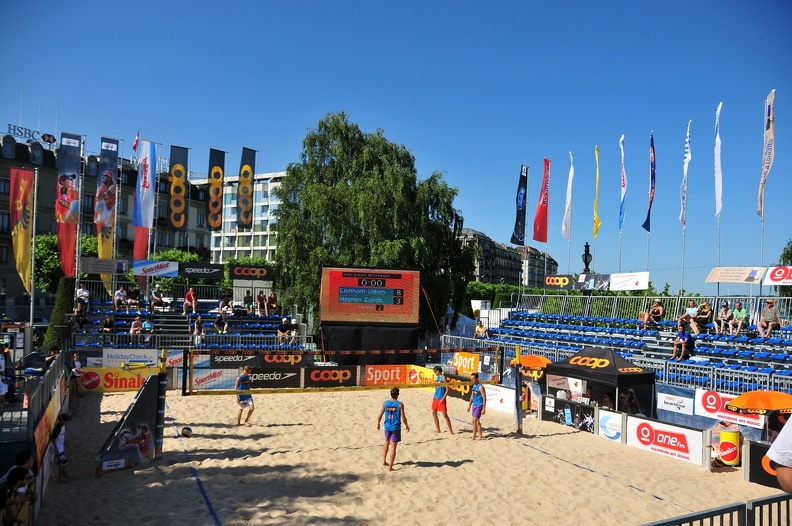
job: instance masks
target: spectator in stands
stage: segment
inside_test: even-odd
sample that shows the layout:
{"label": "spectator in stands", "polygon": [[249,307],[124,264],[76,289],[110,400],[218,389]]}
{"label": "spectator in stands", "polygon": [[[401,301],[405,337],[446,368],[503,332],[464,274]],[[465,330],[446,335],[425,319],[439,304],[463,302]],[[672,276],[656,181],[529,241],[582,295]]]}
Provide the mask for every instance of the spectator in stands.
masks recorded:
{"label": "spectator in stands", "polygon": [[694,334],[700,334],[702,330],[706,330],[706,325],[712,321],[713,313],[712,309],[708,301],[704,300],[698,308],[695,316],[690,323],[691,329]]}
{"label": "spectator in stands", "polygon": [[126,310],[128,314],[128,307],[126,302],[127,296],[126,287],[120,284],[118,289],[115,293],[113,299],[115,311],[118,312],[122,307],[127,309]]}
{"label": "spectator in stands", "polygon": [[780,311],[775,305],[774,299],[769,297],[766,301],[766,306],[763,310],[757,327],[760,336],[766,338],[771,336],[771,332],[784,326]]}
{"label": "spectator in stands", "polygon": [[140,316],[136,316],[132,323],[130,327],[130,332],[129,330],[130,335],[134,335],[135,341],[140,341],[140,336],[143,332],[143,326],[142,321]]}
{"label": "spectator in stands", "polygon": [[677,327],[678,331],[682,331],[685,325],[690,323],[696,315],[698,311],[694,299],[690,299],[688,302],[688,306],[682,316],[677,319]]}
{"label": "spectator in stands", "polygon": [[792,493],[792,426],[789,419],[773,442],[766,454],[771,460],[777,464],[775,467],[777,480],[782,489],[788,493]]}
{"label": "spectator in stands", "polygon": [[129,307],[133,307],[137,312],[141,312],[139,307],[140,303],[140,290],[133,284],[129,286],[127,293],[127,311],[128,313]]}
{"label": "spectator in stands", "polygon": [[186,315],[188,314],[187,309],[191,308],[193,313],[197,313],[197,297],[192,286],[191,286],[185,295],[183,309],[183,314]]}
{"label": "spectator in stands", "polygon": [[258,316],[268,316],[267,303],[267,299],[265,294],[263,290],[260,290],[257,296],[256,300],[258,312]]}
{"label": "spectator in stands", "polygon": [[615,410],[614,401],[614,394],[609,392],[605,393],[603,398],[602,407],[612,410]]}
{"label": "spectator in stands", "polygon": [[214,322],[214,326],[217,334],[227,334],[228,324],[228,312],[227,307],[224,307],[219,310],[216,318]]}
{"label": "spectator in stands", "polygon": [[646,330],[647,328],[647,323],[651,320],[652,323],[658,323],[663,320],[664,312],[664,308],[660,299],[659,298],[654,300],[653,304],[649,311],[645,314],[643,322],[643,329]]}
{"label": "spectator in stands", "polygon": [[271,314],[276,315],[278,314],[278,299],[276,294],[273,290],[269,296],[267,302],[267,315]]}
{"label": "spectator in stands", "polygon": [[282,321],[277,330],[278,344],[284,344],[288,343],[290,338],[291,332],[291,325],[289,322],[288,318],[284,317]]}
{"label": "spectator in stands", "polygon": [[677,336],[674,342],[672,355],[670,360],[682,361],[689,353],[691,347],[695,345],[695,341],[688,330],[682,330],[682,331],[678,331]]}
{"label": "spectator in stands", "polygon": [[484,326],[482,321],[483,320],[479,319],[475,328],[474,335],[474,339],[484,339],[489,338],[490,334],[488,328]]}
{"label": "spectator in stands", "polygon": [[747,323],[747,311],[743,307],[741,302],[737,301],[735,304],[735,308],[733,311],[733,317],[729,323],[730,327],[730,335],[738,335],[743,326],[743,325]]}
{"label": "spectator in stands", "polygon": [[254,311],[254,299],[251,291],[247,290],[243,300],[244,307],[247,315],[252,315]]}
{"label": "spectator in stands", "polygon": [[194,324],[192,329],[192,333],[195,337],[195,344],[198,345],[201,343],[203,336],[205,336],[205,332],[204,321],[201,315],[199,314]]}
{"label": "spectator in stands", "polygon": [[729,307],[728,302],[724,301],[722,304],[721,308],[718,312],[718,315],[714,323],[715,330],[716,334],[725,334],[728,332],[727,328],[728,328],[732,319],[733,315],[732,311]]}
{"label": "spectator in stands", "polygon": [[77,303],[83,303],[84,308],[87,313],[90,306],[90,292],[85,286],[84,282],[80,282],[80,287],[77,291],[76,296]]}
{"label": "spectator in stands", "polygon": [[154,288],[151,292],[150,296],[152,297],[150,301],[152,309],[152,311],[154,307],[166,308],[166,304],[164,301],[164,296],[159,284],[155,284]]}
{"label": "spectator in stands", "polygon": [[114,331],[114,323],[110,315],[106,315],[103,322],[102,331],[104,333],[113,333]]}
{"label": "spectator in stands", "polygon": [[86,307],[84,302],[78,301],[76,305],[74,310],[75,318],[75,325],[80,329],[78,330],[83,330],[85,325],[89,322],[87,315]]}
{"label": "spectator in stands", "polygon": [[142,332],[147,335],[146,338],[146,342],[150,342],[150,336],[155,330],[153,322],[151,316],[147,316],[143,322],[142,327]]}
{"label": "spectator in stands", "polygon": [[50,348],[49,355],[44,358],[44,365],[43,370],[45,373],[56,359],[59,353],[60,349],[57,345],[54,345]]}

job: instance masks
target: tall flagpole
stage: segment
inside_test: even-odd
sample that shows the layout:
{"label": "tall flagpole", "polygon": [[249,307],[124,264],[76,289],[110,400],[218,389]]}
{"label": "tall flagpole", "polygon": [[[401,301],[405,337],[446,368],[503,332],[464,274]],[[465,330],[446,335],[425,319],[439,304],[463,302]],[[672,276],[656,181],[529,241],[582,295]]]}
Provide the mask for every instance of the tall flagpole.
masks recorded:
{"label": "tall flagpole", "polygon": [[[774,140],[774,133],[775,129],[774,120],[774,99],[775,89],[772,89],[765,102],[764,127],[764,134],[762,168],[759,189],[757,212],[761,219],[760,248],[760,265],[764,266],[764,193],[766,181],[773,163],[775,147]],[[759,287],[759,294],[761,297],[762,291],[762,284],[760,280]]]}
{"label": "tall flagpole", "polygon": [[650,184],[648,208],[647,213],[647,217],[642,226],[647,232],[647,246],[646,253],[647,257],[646,266],[646,271],[649,271],[649,264],[651,232],[650,223],[651,211],[655,190],[656,160],[655,155],[653,135],[653,130],[650,133]]}
{"label": "tall flagpole", "polygon": [[[721,143],[719,131],[719,124],[720,114],[722,107],[722,101],[717,105],[716,114],[714,151],[714,179],[716,207],[715,213],[717,226],[717,261],[719,268],[721,265],[721,240],[720,217],[722,206],[722,182],[721,159]],[[718,296],[720,294],[720,281],[716,284]]]}
{"label": "tall flagpole", "polygon": [[77,215],[77,229],[75,243],[75,278],[74,289],[75,296],[79,283],[81,268],[81,259],[80,255],[81,251],[83,209],[83,204],[84,186],[85,182],[84,177],[85,176],[83,167],[82,158],[85,154],[86,135],[83,135],[81,143],[79,184],[78,195],[79,211]]}
{"label": "tall flagpole", "polygon": [[35,294],[35,273],[36,233],[37,203],[37,194],[39,169],[35,168],[34,174],[33,197],[32,231],[31,263],[30,303],[29,310],[29,314],[30,326],[33,327],[34,316]]}
{"label": "tall flagpole", "polygon": [[592,255],[593,257],[592,261],[596,262],[596,253],[598,232],[601,225],[598,213],[598,197],[600,176],[599,155],[599,150],[598,145],[595,145],[594,151],[595,157],[596,174],[595,185],[595,195],[593,207],[593,232],[594,243]]}
{"label": "tall flagpole", "polygon": [[688,180],[688,172],[689,164],[692,159],[692,155],[690,139],[690,128],[693,120],[689,120],[687,127],[684,149],[683,168],[683,179],[680,191],[681,207],[680,215],[679,219],[682,227],[682,262],[681,285],[681,290],[684,290],[685,264],[686,219],[687,192]]}
{"label": "tall flagpole", "polygon": [[620,173],[621,183],[621,198],[619,214],[619,248],[618,271],[621,272],[622,256],[623,225],[626,211],[626,203],[627,179],[624,164],[624,142],[625,136],[623,133],[619,140],[619,144],[621,156]]}

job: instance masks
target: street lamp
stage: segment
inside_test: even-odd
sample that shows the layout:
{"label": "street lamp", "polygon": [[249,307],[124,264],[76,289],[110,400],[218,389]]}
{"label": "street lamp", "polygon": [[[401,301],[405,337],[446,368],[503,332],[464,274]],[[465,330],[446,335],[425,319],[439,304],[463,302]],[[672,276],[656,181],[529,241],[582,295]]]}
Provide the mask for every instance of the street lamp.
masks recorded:
{"label": "street lamp", "polygon": [[590,247],[587,241],[584,247],[584,252],[582,256],[582,260],[584,264],[583,272],[587,273],[591,272],[589,266],[591,263],[593,258],[590,252]]}

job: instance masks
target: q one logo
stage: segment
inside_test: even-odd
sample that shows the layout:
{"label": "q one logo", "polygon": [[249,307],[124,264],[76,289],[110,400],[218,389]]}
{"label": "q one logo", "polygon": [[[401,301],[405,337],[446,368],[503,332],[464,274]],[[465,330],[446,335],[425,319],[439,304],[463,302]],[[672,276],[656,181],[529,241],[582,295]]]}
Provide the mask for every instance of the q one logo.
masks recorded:
{"label": "q one logo", "polygon": [[654,442],[654,431],[649,424],[645,423],[640,423],[636,430],[638,440],[645,446],[651,446]]}
{"label": "q one logo", "polygon": [[716,413],[720,412],[723,408],[723,401],[718,393],[713,391],[706,391],[702,397],[702,405],[705,410],[710,413]]}
{"label": "q one logo", "polygon": [[775,285],[792,285],[792,267],[780,266],[771,268],[767,276],[767,281],[771,282]]}

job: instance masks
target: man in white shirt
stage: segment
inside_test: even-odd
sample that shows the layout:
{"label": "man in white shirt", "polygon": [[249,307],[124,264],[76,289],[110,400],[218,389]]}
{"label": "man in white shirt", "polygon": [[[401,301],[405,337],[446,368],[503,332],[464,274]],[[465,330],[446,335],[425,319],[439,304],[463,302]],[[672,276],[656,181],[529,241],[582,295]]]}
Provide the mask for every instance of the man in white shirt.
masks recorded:
{"label": "man in white shirt", "polygon": [[788,422],[784,426],[765,455],[777,464],[776,469],[777,479],[782,489],[788,493],[792,493],[792,426]]}
{"label": "man in white shirt", "polygon": [[83,303],[84,312],[88,312],[90,303],[90,293],[83,282],[81,282],[80,287],[77,291],[76,296],[77,302]]}

